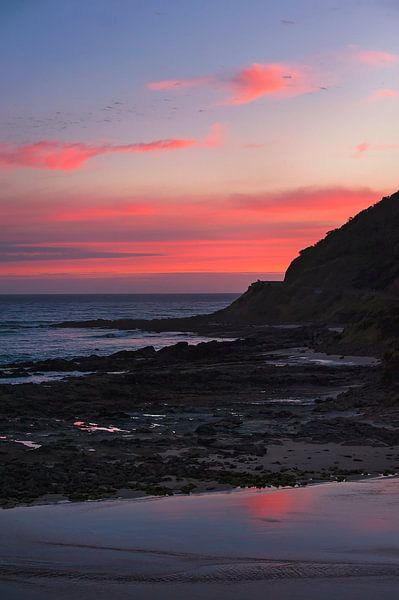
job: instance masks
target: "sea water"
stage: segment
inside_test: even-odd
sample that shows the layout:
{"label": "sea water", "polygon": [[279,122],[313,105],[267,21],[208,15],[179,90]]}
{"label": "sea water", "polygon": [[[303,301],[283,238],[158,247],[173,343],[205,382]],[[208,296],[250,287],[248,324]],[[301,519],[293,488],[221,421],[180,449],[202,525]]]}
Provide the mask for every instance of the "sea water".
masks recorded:
{"label": "sea water", "polygon": [[123,331],[104,329],[84,329],[52,328],[53,324],[68,320],[115,319],[149,319],[179,317],[210,313],[227,307],[239,294],[106,294],[80,295],[70,295],[0,295],[0,365],[8,363],[62,357],[67,358],[95,354],[104,355],[123,350],[134,350],[145,346],[152,345],[158,348],[181,341],[197,343],[206,339],[202,336],[178,332],[154,333],[137,330]]}

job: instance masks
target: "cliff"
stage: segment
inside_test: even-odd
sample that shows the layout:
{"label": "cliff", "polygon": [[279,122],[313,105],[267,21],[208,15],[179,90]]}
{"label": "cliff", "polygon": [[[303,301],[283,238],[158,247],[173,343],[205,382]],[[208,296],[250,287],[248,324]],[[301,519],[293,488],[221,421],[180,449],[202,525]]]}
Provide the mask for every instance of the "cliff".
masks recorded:
{"label": "cliff", "polygon": [[286,272],[284,282],[280,283],[258,281],[251,285],[247,291],[222,313],[227,318],[258,322],[284,322],[313,321],[334,324],[344,324],[357,317],[395,307],[399,296],[399,191],[356,215],[341,227],[330,232],[319,242],[301,251],[299,256],[292,261]]}
{"label": "cliff", "polygon": [[252,284],[245,293],[218,316],[225,321],[234,320],[250,323],[290,324],[306,322],[344,326],[344,330],[336,342],[336,350],[344,352],[380,354],[399,347],[399,192],[360,212],[341,227],[330,232],[316,244],[301,251],[299,257],[294,259],[288,268],[283,282],[279,283],[258,281]]}
{"label": "cliff", "polygon": [[292,261],[285,274],[285,283],[336,289],[344,289],[353,288],[357,289],[394,290],[399,291],[399,192],[362,211],[341,227],[329,232],[325,237],[314,245],[301,251],[300,256]]}

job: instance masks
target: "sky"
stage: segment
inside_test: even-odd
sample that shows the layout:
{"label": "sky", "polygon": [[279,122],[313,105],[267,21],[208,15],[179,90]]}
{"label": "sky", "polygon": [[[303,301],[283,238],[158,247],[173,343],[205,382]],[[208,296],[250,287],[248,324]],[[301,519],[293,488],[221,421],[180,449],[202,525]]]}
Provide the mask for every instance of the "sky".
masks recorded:
{"label": "sky", "polygon": [[399,0],[0,0],[0,293],[133,292],[241,292],[255,279],[279,280],[300,249],[309,246],[356,213],[398,189],[399,129]]}

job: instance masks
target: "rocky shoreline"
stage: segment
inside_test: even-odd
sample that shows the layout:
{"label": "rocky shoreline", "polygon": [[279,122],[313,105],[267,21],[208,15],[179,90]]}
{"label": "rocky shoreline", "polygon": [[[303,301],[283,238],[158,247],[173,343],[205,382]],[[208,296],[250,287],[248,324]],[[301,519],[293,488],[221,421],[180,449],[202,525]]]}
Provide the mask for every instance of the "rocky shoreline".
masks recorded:
{"label": "rocky shoreline", "polygon": [[233,341],[211,341],[193,346],[181,343],[156,351],[151,346],[137,351],[124,351],[106,357],[94,356],[7,365],[2,371],[3,377],[17,373],[22,381],[33,373],[50,374],[55,371],[65,375],[66,379],[42,383],[0,384],[1,411],[0,416],[0,505],[5,507],[60,498],[75,500],[110,498],[133,495],[186,493],[242,486],[297,485],[399,471],[399,411],[391,404],[384,388],[382,368],[379,360],[329,355],[322,353],[331,343],[332,332],[326,328],[314,327],[281,328],[264,326],[247,329],[246,336]]}

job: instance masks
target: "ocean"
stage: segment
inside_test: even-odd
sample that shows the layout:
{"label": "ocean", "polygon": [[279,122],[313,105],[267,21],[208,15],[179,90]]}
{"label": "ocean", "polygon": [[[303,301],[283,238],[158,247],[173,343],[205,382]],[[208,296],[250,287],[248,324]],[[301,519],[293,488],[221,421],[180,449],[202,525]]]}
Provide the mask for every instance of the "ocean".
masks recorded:
{"label": "ocean", "polygon": [[158,348],[181,341],[196,343],[208,339],[201,336],[181,332],[153,333],[139,330],[129,331],[121,331],[105,329],[73,329],[51,328],[52,324],[67,320],[110,319],[130,318],[143,319],[178,317],[210,313],[223,308],[230,304],[239,294],[109,294],[79,295],[0,295],[0,365],[15,362],[38,360],[49,358],[81,356],[95,354],[104,355],[123,350],[132,350],[151,345]]}

